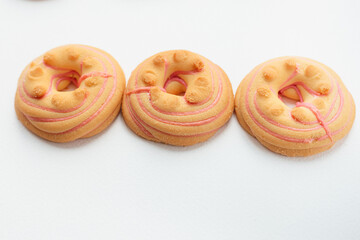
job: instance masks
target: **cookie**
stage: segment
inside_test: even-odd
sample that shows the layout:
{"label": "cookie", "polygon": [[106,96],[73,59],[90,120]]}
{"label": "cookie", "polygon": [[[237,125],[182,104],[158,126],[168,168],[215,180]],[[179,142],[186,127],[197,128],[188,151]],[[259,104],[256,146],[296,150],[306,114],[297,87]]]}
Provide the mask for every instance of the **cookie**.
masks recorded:
{"label": "cookie", "polygon": [[137,135],[152,141],[181,146],[191,145],[205,141],[215,134],[229,119],[233,113],[234,103],[234,97],[229,79],[223,70],[209,60],[197,54],[183,50],[173,50],[156,54],[142,62],[133,72],[128,82],[123,101],[122,113],[126,123]]}
{"label": "cookie", "polygon": [[[255,67],[242,81],[237,90],[235,98],[235,110],[240,125],[250,134],[255,137],[266,147],[272,151],[287,156],[309,156],[329,149],[349,132],[353,124],[355,116],[355,105],[351,95],[337,74],[327,66],[313,60],[301,57],[281,57],[270,60]],[[294,106],[285,103],[294,101]]]}
{"label": "cookie", "polygon": [[120,109],[125,83],[125,76],[120,66],[112,56],[101,50],[93,47],[82,45],[67,45],[52,49],[34,60],[26,67],[19,78],[15,101],[15,108],[18,118],[30,131],[43,138],[55,142],[69,142],[81,138],[91,137],[108,127],[117,115]]}

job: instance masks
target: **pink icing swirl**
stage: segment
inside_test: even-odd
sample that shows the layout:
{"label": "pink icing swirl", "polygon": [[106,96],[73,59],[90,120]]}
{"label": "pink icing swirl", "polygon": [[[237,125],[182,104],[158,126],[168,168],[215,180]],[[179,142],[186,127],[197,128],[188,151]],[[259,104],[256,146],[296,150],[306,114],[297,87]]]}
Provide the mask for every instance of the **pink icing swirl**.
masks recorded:
{"label": "pink icing swirl", "polygon": [[[55,74],[51,77],[50,85],[46,93],[42,99],[52,94],[53,80],[58,79],[55,84],[55,89],[59,85],[61,81],[66,80],[72,81],[75,86],[79,87],[82,82],[87,78],[97,76],[101,77],[105,79],[100,89],[92,101],[82,110],[72,115],[66,117],[50,118],[41,118],[25,115],[28,120],[34,122],[56,122],[68,120],[74,118],[83,114],[95,104],[102,95],[104,91],[107,84],[108,78],[113,77],[113,82],[112,87],[109,94],[106,98],[103,104],[91,115],[85,120],[76,126],[70,129],[63,132],[55,133],[58,134],[65,134],[76,130],[84,126],[93,120],[97,116],[101,113],[111,100],[115,93],[118,79],[117,78],[116,68],[112,60],[107,56],[101,52],[93,48],[85,46],[80,46],[98,54],[105,58],[112,66],[113,75],[108,74],[108,72],[104,62],[102,62],[99,58],[95,58],[102,64],[103,68],[103,72],[92,72],[85,74],[80,74],[73,70],[70,70],[47,65],[43,63],[46,67],[49,67],[53,69],[67,72],[63,73]],[[32,107],[40,109],[46,111],[58,113],[69,113],[77,110],[81,108],[85,103],[87,99],[87,94],[82,102],[78,105],[72,108],[64,110],[60,110],[52,108],[45,107],[35,103],[41,103],[41,98],[34,103],[25,98],[25,96],[21,92],[25,92],[26,95],[31,98],[28,94],[25,89],[24,84],[22,84],[22,91],[18,88],[19,95],[23,102],[28,105]],[[78,76],[78,80],[73,77],[68,76],[70,75],[74,75]],[[81,72],[82,70],[82,61],[81,63]],[[91,129],[89,132],[93,131],[95,129]],[[87,133],[83,134],[86,135]]]}
{"label": "pink icing swirl", "polygon": [[[310,143],[314,141],[320,141],[328,138],[333,141],[332,135],[333,136],[341,132],[346,126],[350,121],[348,120],[346,124],[342,128],[335,131],[331,132],[329,125],[337,119],[340,115],[342,111],[344,102],[344,97],[343,92],[339,83],[326,71],[332,82],[332,87],[330,91],[331,93],[333,88],[334,82],[336,82],[337,90],[337,94],[332,103],[326,115],[322,116],[317,108],[312,104],[304,102],[303,96],[297,86],[301,86],[308,92],[312,95],[315,96],[321,97],[321,94],[309,88],[305,83],[301,82],[295,82],[290,85],[286,86],[284,85],[288,82],[297,74],[299,65],[298,64],[296,69],[290,76],[281,86],[282,87],[279,91],[279,97],[281,100],[281,94],[288,89],[294,89],[297,94],[299,98],[300,102],[297,102],[296,107],[304,107],[310,110],[314,114],[317,119],[317,122],[301,122],[302,124],[309,125],[314,124],[318,124],[319,126],[304,129],[302,128],[296,128],[285,125],[282,124],[273,120],[263,113],[257,103],[256,96],[255,93],[253,101],[255,108],[256,112],[267,122],[277,127],[293,131],[303,132],[316,130],[320,128],[323,128],[325,132],[325,135],[315,138],[310,138],[304,139],[294,138],[282,135],[271,130],[267,128],[256,119],[251,110],[249,104],[249,93],[252,85],[255,79],[258,74],[266,65],[265,64],[257,70],[252,77],[246,91],[245,102],[246,110],[252,120],[256,125],[269,134],[275,137],[289,142],[302,143]],[[337,99],[339,99],[340,103],[336,113],[330,120],[326,120],[330,114],[333,110]]]}
{"label": "pink icing swirl", "polygon": [[[187,135],[168,133],[160,130],[153,126],[151,126],[143,121],[136,112],[131,103],[130,95],[136,94],[137,103],[138,103],[141,109],[147,116],[156,121],[171,125],[180,126],[201,126],[213,122],[225,113],[230,101],[228,101],[225,107],[217,114],[211,117],[197,121],[186,122],[172,121],[164,119],[154,115],[146,108],[139,95],[139,94],[144,93],[149,94],[150,107],[155,111],[165,115],[186,116],[197,114],[207,111],[214,107],[219,103],[223,90],[223,79],[217,67],[213,64],[206,61],[208,63],[208,67],[211,69],[212,83],[211,93],[209,95],[204,101],[194,104],[187,102],[183,96],[183,102],[192,105],[202,105],[208,103],[208,106],[198,110],[183,112],[171,112],[162,110],[156,107],[151,100],[151,96],[150,91],[153,87],[138,87],[138,76],[141,69],[141,65],[135,75],[135,89],[126,93],[125,103],[129,113],[134,122],[145,135],[151,138],[156,138],[149,130],[158,132],[170,136],[193,137],[209,134],[217,131],[219,128],[196,134]],[[186,82],[178,75],[190,75],[197,74],[200,70],[186,71],[175,71],[165,80],[168,68],[168,63],[165,59],[164,82],[164,87],[160,89],[165,92],[168,84],[173,81],[178,82],[187,88]],[[218,90],[214,98],[215,84],[217,84]],[[217,77],[217,81],[215,81],[213,72],[216,72]],[[215,99],[210,103],[209,102],[211,98]]]}

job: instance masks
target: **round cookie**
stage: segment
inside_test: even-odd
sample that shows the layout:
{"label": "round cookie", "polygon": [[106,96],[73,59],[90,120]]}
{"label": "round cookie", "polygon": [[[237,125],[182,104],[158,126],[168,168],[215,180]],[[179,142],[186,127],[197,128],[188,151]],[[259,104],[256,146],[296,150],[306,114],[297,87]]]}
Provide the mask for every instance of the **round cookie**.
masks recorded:
{"label": "round cookie", "polygon": [[[350,131],[355,117],[355,105],[352,97],[338,75],[331,68],[313,60],[301,57],[281,57],[264,62],[253,69],[242,81],[237,90],[235,98],[235,110],[240,125],[250,134],[255,137],[266,147],[272,151],[287,156],[309,156],[326,150],[330,148]],[[296,102],[294,107],[284,104],[290,100]]]}
{"label": "round cookie", "polygon": [[234,103],[234,97],[229,79],[223,70],[206,58],[191,52],[183,50],[173,50],[156,54],[142,62],[133,72],[128,82],[123,102],[122,111],[126,124],[139,136],[152,141],[182,146],[192,145],[206,140],[215,134],[217,130],[227,122],[233,113]]}
{"label": "round cookie", "polygon": [[117,61],[109,54],[97,48],[83,45],[67,45],[52,49],[34,60],[26,67],[19,78],[15,101],[15,109],[19,120],[31,131],[42,138],[55,142],[67,142],[82,138],[90,137],[99,133],[110,125],[119,112],[123,93],[125,86],[125,76]]}

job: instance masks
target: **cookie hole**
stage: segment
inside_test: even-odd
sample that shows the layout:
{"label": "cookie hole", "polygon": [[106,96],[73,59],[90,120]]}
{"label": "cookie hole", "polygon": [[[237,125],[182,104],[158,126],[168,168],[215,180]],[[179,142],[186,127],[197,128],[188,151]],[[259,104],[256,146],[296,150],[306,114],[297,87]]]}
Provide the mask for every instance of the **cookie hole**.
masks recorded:
{"label": "cookie hole", "polygon": [[165,89],[167,93],[179,96],[184,96],[187,88],[187,86],[186,82],[182,79],[178,77],[174,77],[176,78],[168,79],[164,85],[164,89]]}
{"label": "cookie hole", "polygon": [[281,101],[287,106],[292,109],[293,108],[297,107],[296,106],[296,102],[297,104],[298,100],[295,100],[287,97],[283,95],[279,94],[278,96]]}
{"label": "cookie hole", "polygon": [[77,80],[76,78],[61,78],[63,79],[58,79],[57,84],[56,82],[56,87],[57,91],[67,92],[74,91],[78,88],[77,84],[76,86]]}
{"label": "cookie hole", "polygon": [[291,109],[296,107],[296,103],[299,102],[303,102],[303,97],[300,91],[297,87],[298,86],[291,86],[293,85],[282,88],[284,89],[279,90],[278,95],[279,99],[282,100],[283,103]]}

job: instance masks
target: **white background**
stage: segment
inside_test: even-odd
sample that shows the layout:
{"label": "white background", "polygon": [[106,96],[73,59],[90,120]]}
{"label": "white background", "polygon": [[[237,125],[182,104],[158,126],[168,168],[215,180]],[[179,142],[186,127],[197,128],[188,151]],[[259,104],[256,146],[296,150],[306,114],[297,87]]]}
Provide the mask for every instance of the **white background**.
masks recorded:
{"label": "white background", "polygon": [[360,138],[359,117],[355,122],[350,134],[330,151],[307,158],[286,158],[268,151],[242,129],[234,116],[222,130],[207,142],[186,148],[168,146],[143,140],[132,133],[119,116],[106,131],[90,139],[60,144],[45,141],[28,132],[16,118],[13,106],[17,80],[22,70],[32,59],[54,47],[70,43],[88,44],[108,51],[118,60],[127,77],[142,60],[160,51],[172,49],[187,49],[203,55],[219,65],[227,72],[235,90],[244,76],[259,63],[278,56],[295,55],[313,58],[328,65],[340,75],[360,108],[360,0],[339,1],[323,0],[282,1],[176,0],[97,0],[0,0],[0,65],[1,72],[0,115],[0,240],[90,240],[94,239],[119,240],[298,240],[360,240]]}

